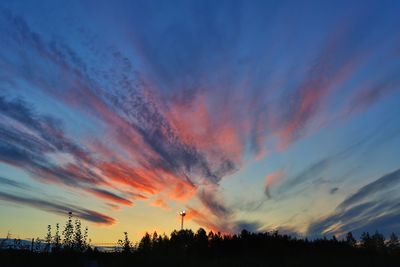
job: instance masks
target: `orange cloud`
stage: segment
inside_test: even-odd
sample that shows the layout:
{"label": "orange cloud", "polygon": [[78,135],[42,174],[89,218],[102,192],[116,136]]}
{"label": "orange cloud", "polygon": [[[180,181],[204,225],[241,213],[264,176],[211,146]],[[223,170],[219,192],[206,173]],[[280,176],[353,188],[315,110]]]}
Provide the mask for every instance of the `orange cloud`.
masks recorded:
{"label": "orange cloud", "polygon": [[157,198],[157,199],[150,203],[150,205],[162,208],[163,209],[167,209],[165,210],[169,209],[169,205],[162,199],[161,198]]}
{"label": "orange cloud", "polygon": [[193,207],[188,207],[186,211],[187,211],[185,218],[185,219],[194,221],[203,227],[204,227],[209,230],[216,232],[221,231],[221,227],[215,223],[213,219],[208,215],[204,213],[204,212],[197,209],[191,208]]}

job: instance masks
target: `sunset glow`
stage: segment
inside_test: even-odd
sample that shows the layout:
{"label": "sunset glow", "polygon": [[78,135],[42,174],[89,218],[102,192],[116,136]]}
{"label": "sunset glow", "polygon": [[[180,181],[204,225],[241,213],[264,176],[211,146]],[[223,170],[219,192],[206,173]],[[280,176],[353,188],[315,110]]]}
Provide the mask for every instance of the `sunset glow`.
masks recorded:
{"label": "sunset glow", "polygon": [[128,230],[132,240],[137,240],[145,231],[170,232],[181,227],[180,211],[186,210],[184,228],[202,228],[223,233],[276,230],[302,236],[342,235],[350,230],[357,234],[378,229],[384,233],[398,231],[400,224],[400,32],[400,2],[390,1],[233,1],[0,1],[0,235],[4,236],[9,232],[22,238],[34,238],[45,235],[47,224],[64,223],[69,211],[88,225],[93,242],[115,242]]}

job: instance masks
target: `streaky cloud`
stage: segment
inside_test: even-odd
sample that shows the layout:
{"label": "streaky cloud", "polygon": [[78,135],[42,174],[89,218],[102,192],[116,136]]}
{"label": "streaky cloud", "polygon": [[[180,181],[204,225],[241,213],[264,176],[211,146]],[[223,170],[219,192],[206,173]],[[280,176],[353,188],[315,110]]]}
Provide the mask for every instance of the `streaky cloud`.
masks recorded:
{"label": "streaky cloud", "polygon": [[89,188],[85,190],[100,198],[114,202],[120,204],[128,206],[130,206],[134,203],[128,199],[124,198],[106,190],[98,188]]}
{"label": "streaky cloud", "polygon": [[69,212],[72,212],[74,216],[95,223],[109,225],[116,223],[116,220],[113,218],[98,212],[91,210],[82,208],[72,205],[52,200],[50,201],[32,197],[26,197],[18,196],[10,194],[4,192],[0,192],[0,199],[6,201],[36,208],[42,210],[60,215],[66,216]]}
{"label": "streaky cloud", "polygon": [[374,194],[379,193],[385,192],[394,187],[400,184],[400,169],[385,175],[373,182],[368,184],[361,188],[355,193],[349,197],[344,200],[338,207],[338,209],[344,209],[357,203],[367,198],[371,198]]}
{"label": "streaky cloud", "polygon": [[[341,119],[347,120],[370,107],[397,89],[399,85],[397,57],[391,57],[393,40],[384,29],[394,26],[392,20],[378,19],[358,8],[340,8],[310,28],[308,23],[320,17],[307,11],[293,12],[285,6],[231,4],[227,7],[207,3],[176,3],[161,10],[143,3],[137,8],[136,3],[109,5],[121,11],[121,20],[105,20],[106,14],[72,13],[71,25],[47,27],[34,11],[22,12],[0,8],[0,88],[0,162],[19,168],[40,182],[68,188],[83,194],[89,194],[113,208],[132,205],[134,200],[142,200],[165,209],[167,200],[183,202],[196,197],[194,221],[224,231],[236,231],[239,224],[257,230],[258,222],[239,222],[236,217],[237,207],[227,205],[218,189],[223,180],[242,169],[250,161],[261,160],[275,152],[286,153],[296,142],[328,125],[334,125],[338,113]],[[293,175],[266,177],[263,200],[240,205],[248,210],[259,210],[266,198],[274,197],[275,185],[282,197],[320,181],[327,167],[335,165],[356,150],[349,147],[349,151],[320,158]],[[96,133],[86,139],[68,131],[64,124],[71,116],[82,117],[83,121],[94,124]],[[35,94],[45,96],[49,104],[60,104],[69,114],[39,113],[42,100],[29,98]],[[362,195],[374,190],[372,185],[342,205],[344,210],[364,199]],[[372,200],[368,205],[358,207],[351,213],[374,211],[378,204]],[[282,22],[278,11],[291,14]],[[306,23],[303,18],[305,14],[312,16]],[[306,26],[311,30],[304,32],[300,29]],[[5,179],[2,184],[13,185]],[[91,2],[84,7],[94,7]]]}
{"label": "streaky cloud", "polygon": [[207,189],[201,189],[198,194],[200,200],[205,207],[214,215],[221,219],[226,218],[232,215],[232,210],[231,210],[225,206],[215,191]]}
{"label": "streaky cloud", "polygon": [[311,235],[328,235],[337,234],[342,235],[349,231],[359,234],[364,231],[374,231],[379,229],[387,234],[392,231],[396,231],[400,225],[398,219],[400,216],[400,199],[397,194],[400,187],[400,168],[396,171],[389,173],[362,187],[342,201],[332,213],[325,218],[315,221],[309,226],[308,233]]}
{"label": "streaky cloud", "polygon": [[10,186],[15,188],[24,189],[30,189],[31,187],[27,184],[23,183],[10,179],[3,177],[0,176],[0,184],[6,186]]}

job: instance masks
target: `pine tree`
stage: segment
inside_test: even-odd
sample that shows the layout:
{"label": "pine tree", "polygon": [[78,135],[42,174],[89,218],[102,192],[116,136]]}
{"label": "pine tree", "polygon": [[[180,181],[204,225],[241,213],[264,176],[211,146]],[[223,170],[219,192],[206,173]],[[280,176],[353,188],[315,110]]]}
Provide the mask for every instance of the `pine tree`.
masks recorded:
{"label": "pine tree", "polygon": [[400,243],[398,238],[396,234],[394,233],[393,232],[390,236],[390,238],[387,244],[388,248],[392,250],[394,250],[400,248]]}
{"label": "pine tree", "polygon": [[51,226],[52,225],[48,225],[47,230],[47,236],[46,234],[45,240],[46,244],[45,249],[46,252],[50,252],[52,241]]}
{"label": "pine tree", "polygon": [[73,237],[73,248],[74,250],[82,252],[84,249],[84,238],[82,234],[81,227],[81,223],[79,219],[76,219],[75,221],[75,225]]}
{"label": "pine tree", "polygon": [[347,244],[353,247],[357,246],[356,245],[356,240],[353,235],[352,232],[348,232],[346,236],[346,240]]}
{"label": "pine tree", "polygon": [[88,227],[85,227],[83,239],[84,244],[84,248],[87,249],[90,247],[90,239],[88,239]]}
{"label": "pine tree", "polygon": [[57,252],[60,251],[61,247],[61,239],[59,231],[59,223],[56,224],[56,229],[55,234],[53,238],[53,251]]}
{"label": "pine tree", "polygon": [[373,234],[371,238],[372,240],[372,244],[374,248],[378,250],[382,250],[385,246],[385,239],[384,235],[376,231],[374,235]]}
{"label": "pine tree", "polygon": [[139,243],[138,249],[143,252],[149,252],[151,250],[152,244],[150,234],[146,232],[145,234]]}
{"label": "pine tree", "polygon": [[158,235],[156,231],[153,233],[151,244],[152,243],[153,250],[155,248],[157,248],[158,244]]}
{"label": "pine tree", "polygon": [[370,249],[373,247],[372,242],[372,240],[368,232],[363,232],[361,236],[361,245],[363,248]]}
{"label": "pine tree", "polygon": [[72,217],[72,212],[69,212],[68,220],[67,221],[62,234],[63,234],[63,245],[64,249],[72,249],[73,247],[73,243],[74,227],[72,221],[73,215]]}

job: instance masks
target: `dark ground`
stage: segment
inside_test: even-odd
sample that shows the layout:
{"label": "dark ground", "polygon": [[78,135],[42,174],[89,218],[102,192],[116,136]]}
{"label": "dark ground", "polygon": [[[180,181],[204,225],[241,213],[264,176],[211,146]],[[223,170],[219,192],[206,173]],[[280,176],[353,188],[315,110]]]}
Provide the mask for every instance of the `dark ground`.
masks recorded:
{"label": "dark ground", "polygon": [[25,267],[29,266],[54,267],[96,267],[143,266],[205,266],[209,267],[218,266],[310,266],[327,267],[331,266],[350,267],[400,267],[400,243],[397,237],[393,233],[390,239],[385,241],[385,237],[377,232],[373,236],[363,232],[362,238],[358,241],[349,232],[344,240],[322,238],[310,241],[306,239],[299,239],[285,235],[281,235],[276,232],[252,233],[245,231],[238,235],[221,235],[199,229],[196,233],[190,230],[173,231],[170,236],[153,234],[152,236],[146,233],[139,243],[134,245],[129,240],[126,232],[125,239],[119,241],[120,251],[108,253],[90,249],[76,234],[74,240],[69,243],[62,243],[58,245],[49,239],[45,250],[41,249],[35,252],[33,243],[31,249],[25,248],[3,247],[0,251],[0,267]]}

